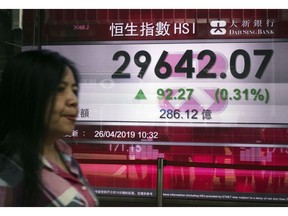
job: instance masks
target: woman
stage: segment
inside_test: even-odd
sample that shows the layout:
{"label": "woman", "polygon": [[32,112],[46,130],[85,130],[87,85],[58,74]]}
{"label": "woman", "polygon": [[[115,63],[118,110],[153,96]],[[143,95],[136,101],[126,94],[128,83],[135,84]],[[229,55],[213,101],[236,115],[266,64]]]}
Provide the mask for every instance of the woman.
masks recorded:
{"label": "woman", "polygon": [[46,50],[28,51],[20,53],[10,60],[2,74],[0,85],[0,99],[1,103],[0,112],[0,206],[98,206],[98,200],[84,177],[78,164],[73,158],[69,146],[59,138],[72,133],[78,112],[78,79],[77,70],[72,62],[58,53]]}

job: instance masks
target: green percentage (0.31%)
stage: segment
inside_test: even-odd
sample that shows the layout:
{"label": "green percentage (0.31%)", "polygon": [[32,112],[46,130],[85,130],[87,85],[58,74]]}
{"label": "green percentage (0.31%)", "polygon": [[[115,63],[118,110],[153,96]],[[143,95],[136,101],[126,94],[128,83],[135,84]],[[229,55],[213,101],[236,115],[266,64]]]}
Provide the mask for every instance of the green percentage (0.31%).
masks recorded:
{"label": "green percentage (0.31%)", "polygon": [[217,103],[220,103],[220,100],[225,101],[229,100],[232,101],[238,101],[243,100],[247,101],[251,99],[254,101],[258,101],[263,102],[266,104],[270,103],[269,102],[270,96],[268,89],[265,88],[263,91],[261,88],[257,89],[254,88],[250,89],[247,88],[243,90],[236,88],[231,91],[225,88],[218,88],[215,93],[215,98]]}

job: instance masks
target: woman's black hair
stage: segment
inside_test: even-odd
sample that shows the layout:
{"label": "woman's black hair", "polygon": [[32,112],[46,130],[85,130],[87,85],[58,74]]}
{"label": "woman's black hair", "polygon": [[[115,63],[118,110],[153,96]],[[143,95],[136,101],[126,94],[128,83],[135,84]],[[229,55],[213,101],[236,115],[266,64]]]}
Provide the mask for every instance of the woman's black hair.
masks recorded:
{"label": "woman's black hair", "polygon": [[11,157],[16,154],[20,157],[21,164],[24,170],[23,206],[33,206],[37,197],[38,186],[40,178],[39,173],[41,166],[39,155],[43,153],[44,142],[47,131],[45,121],[45,115],[47,111],[48,103],[54,97],[60,82],[63,78],[67,67],[70,68],[74,75],[77,85],[79,81],[77,70],[73,62],[56,52],[45,50],[34,50],[19,53],[12,59],[8,62],[1,76],[0,89],[0,152],[6,156]]}

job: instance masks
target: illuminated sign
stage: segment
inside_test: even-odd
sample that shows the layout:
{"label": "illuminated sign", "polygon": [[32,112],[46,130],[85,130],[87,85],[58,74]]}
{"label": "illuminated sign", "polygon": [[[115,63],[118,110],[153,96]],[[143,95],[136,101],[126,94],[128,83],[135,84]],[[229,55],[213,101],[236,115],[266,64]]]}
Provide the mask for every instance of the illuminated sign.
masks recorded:
{"label": "illuminated sign", "polygon": [[[250,41],[226,41],[209,42],[203,41],[163,43],[137,43],[57,46],[51,46],[43,47],[58,51],[76,62],[81,72],[80,101],[80,112],[77,120],[98,122],[102,124],[111,124],[152,125],[167,126],[216,125],[235,126],[239,124],[257,125],[262,124],[276,124],[280,125],[288,123],[288,117],[284,114],[288,109],[288,98],[286,97],[288,77],[286,70],[288,66],[288,62],[282,59],[287,55],[288,43],[281,41],[272,41],[264,40]],[[221,29],[224,24],[217,22],[212,25]]]}
{"label": "illuminated sign", "polygon": [[151,22],[143,22],[139,25],[132,22],[128,23],[119,22],[117,23],[111,23],[109,29],[111,32],[111,37],[127,37],[125,36],[132,37],[155,37],[163,37],[172,35],[191,34],[195,34],[195,23],[170,23],[166,21],[164,22],[159,22],[155,23]]}

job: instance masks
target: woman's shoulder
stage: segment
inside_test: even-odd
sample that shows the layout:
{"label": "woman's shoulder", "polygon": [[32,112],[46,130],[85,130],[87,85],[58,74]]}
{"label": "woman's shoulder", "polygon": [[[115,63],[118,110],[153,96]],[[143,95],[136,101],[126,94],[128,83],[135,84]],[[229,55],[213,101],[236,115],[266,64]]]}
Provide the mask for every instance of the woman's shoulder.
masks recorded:
{"label": "woman's shoulder", "polygon": [[20,166],[18,157],[16,156],[18,155],[14,155],[11,157],[9,157],[5,155],[0,153],[0,186],[9,187],[14,187],[18,185],[23,180],[24,174],[23,168]]}

